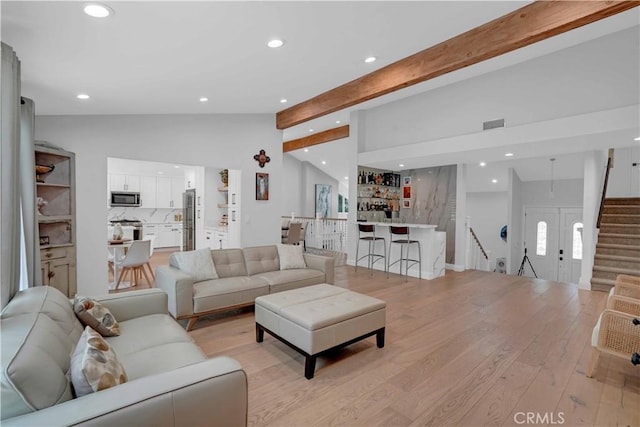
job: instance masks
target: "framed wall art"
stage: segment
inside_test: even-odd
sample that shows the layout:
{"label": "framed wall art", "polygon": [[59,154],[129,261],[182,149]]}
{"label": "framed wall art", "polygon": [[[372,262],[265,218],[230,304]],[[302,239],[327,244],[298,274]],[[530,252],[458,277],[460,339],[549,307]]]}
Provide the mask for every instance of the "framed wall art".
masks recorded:
{"label": "framed wall art", "polygon": [[410,199],[411,197],[411,186],[406,185],[404,186],[403,187],[403,196],[401,196],[405,199]]}
{"label": "framed wall art", "polygon": [[331,194],[332,186],[325,184],[315,184],[315,208],[316,218],[328,218],[332,212],[331,207],[332,196]]}
{"label": "framed wall art", "polygon": [[256,173],[256,200],[260,200],[264,201],[269,200],[269,173]]}

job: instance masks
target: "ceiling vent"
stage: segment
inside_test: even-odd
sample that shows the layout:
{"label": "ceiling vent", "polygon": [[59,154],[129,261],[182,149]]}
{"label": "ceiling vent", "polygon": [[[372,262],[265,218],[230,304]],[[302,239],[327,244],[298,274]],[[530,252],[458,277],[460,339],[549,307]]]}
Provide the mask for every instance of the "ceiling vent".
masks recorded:
{"label": "ceiling vent", "polygon": [[501,128],[505,127],[505,119],[496,119],[498,120],[494,120],[483,122],[483,130],[488,130],[497,128]]}

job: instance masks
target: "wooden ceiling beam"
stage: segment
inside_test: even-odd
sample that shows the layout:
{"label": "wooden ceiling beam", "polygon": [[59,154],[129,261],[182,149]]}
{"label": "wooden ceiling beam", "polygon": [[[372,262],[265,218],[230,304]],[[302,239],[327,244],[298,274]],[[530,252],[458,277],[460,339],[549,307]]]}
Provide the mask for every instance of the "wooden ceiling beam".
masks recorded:
{"label": "wooden ceiling beam", "polygon": [[344,125],[339,127],[330,129],[297,139],[287,141],[283,143],[283,152],[287,152],[311,146],[328,142],[347,137],[349,136],[349,125]]}
{"label": "wooden ceiling beam", "polygon": [[366,101],[389,93],[489,59],[619,13],[640,5],[640,1],[536,1],[508,14],[356,79],[275,114],[277,129],[285,129],[304,122]]}

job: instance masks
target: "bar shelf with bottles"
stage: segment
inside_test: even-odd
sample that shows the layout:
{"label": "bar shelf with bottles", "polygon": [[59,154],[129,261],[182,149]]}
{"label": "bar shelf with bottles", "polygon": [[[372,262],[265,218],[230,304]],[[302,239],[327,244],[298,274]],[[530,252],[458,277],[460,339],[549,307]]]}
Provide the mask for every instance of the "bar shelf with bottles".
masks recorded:
{"label": "bar shelf with bottles", "polygon": [[358,188],[357,219],[360,221],[388,221],[394,218],[398,218],[400,206],[400,175],[387,170],[359,167],[358,172]]}

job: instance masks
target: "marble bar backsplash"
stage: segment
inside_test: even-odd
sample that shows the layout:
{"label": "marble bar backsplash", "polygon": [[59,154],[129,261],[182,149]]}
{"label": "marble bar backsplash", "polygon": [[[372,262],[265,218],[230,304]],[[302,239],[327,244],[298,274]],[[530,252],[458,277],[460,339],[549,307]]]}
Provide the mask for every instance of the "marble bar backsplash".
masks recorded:
{"label": "marble bar backsplash", "polygon": [[183,209],[144,208],[132,207],[114,207],[108,209],[108,221],[125,219],[130,220],[138,220],[144,223],[168,223],[177,222],[175,216],[183,213]]}

